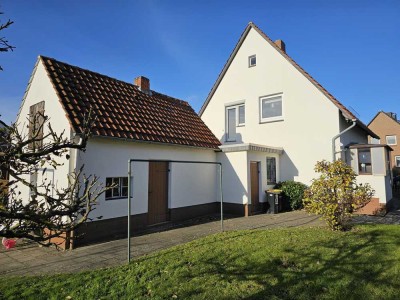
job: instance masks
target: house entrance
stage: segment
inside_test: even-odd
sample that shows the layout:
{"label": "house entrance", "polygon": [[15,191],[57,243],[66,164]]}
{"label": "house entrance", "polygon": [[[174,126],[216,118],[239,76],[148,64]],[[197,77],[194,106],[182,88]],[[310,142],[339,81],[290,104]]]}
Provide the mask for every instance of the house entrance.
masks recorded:
{"label": "house entrance", "polygon": [[149,173],[148,196],[148,224],[150,225],[165,222],[169,220],[168,205],[168,162],[159,162],[149,161]]}
{"label": "house entrance", "polygon": [[259,162],[250,162],[250,171],[251,199],[251,207],[250,209],[251,215],[260,211],[259,192]]}

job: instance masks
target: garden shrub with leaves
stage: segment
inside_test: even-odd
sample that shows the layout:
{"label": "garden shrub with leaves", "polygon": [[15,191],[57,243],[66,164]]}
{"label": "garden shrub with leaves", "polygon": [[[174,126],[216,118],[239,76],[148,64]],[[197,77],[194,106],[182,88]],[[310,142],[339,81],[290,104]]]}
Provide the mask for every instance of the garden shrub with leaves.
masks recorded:
{"label": "garden shrub with leaves", "polygon": [[288,200],[291,209],[294,210],[302,209],[303,207],[303,203],[304,193],[308,186],[300,182],[292,181],[285,181],[280,183],[279,183],[274,187],[280,189]]}
{"label": "garden shrub with leaves", "polygon": [[356,174],[351,167],[341,160],[330,162],[324,160],[316,163],[315,171],[321,174],[319,178],[313,179],[310,188],[305,191],[305,197],[303,201],[304,207],[309,213],[313,213],[321,215],[326,221],[329,227],[334,230],[342,230],[346,228],[349,220],[353,211],[367,204],[373,195],[374,191],[369,184],[356,184]]}

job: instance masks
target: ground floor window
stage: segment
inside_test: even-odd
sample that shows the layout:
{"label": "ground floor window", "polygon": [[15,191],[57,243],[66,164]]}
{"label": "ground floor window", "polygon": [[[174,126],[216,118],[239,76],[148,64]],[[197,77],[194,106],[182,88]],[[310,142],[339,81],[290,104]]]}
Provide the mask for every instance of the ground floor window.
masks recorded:
{"label": "ground floor window", "polygon": [[276,158],[272,157],[267,157],[266,161],[267,163],[267,184],[270,185],[276,184]]}
{"label": "ground floor window", "polygon": [[395,156],[395,165],[396,167],[400,167],[400,156]]}
{"label": "ground floor window", "polygon": [[359,174],[372,174],[372,167],[371,154],[370,149],[358,149],[358,164]]}
{"label": "ground floor window", "polygon": [[110,177],[106,178],[106,186],[109,186],[114,185],[114,187],[113,188],[106,191],[105,198],[107,200],[122,198],[126,198],[128,195],[128,177]]}

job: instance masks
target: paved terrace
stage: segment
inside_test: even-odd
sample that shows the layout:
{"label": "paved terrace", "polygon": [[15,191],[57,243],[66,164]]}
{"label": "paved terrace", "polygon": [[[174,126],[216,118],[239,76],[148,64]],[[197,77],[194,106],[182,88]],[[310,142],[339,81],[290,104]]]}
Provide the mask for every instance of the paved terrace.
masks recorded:
{"label": "paved terrace", "polygon": [[[81,247],[71,251],[58,251],[53,248],[40,247],[31,243],[21,243],[15,248],[7,250],[0,245],[0,276],[25,275],[36,275],[60,273],[68,273],[127,264],[127,239],[113,241]],[[213,218],[209,218],[209,222],[200,224],[196,220],[189,223],[177,224],[178,228],[132,237],[131,242],[132,248],[131,253],[132,257],[138,257],[155,251],[191,241],[208,235],[220,232],[220,222]],[[249,217],[233,218],[226,220],[224,224],[226,231],[249,229],[266,229],[282,227],[319,226],[324,225],[316,216],[307,214],[301,211],[295,211],[271,215],[263,214]]]}
{"label": "paved terrace", "polygon": [[[81,247],[71,251],[58,251],[54,248],[41,247],[32,243],[21,243],[14,249],[6,250],[0,245],[0,276],[25,275],[36,275],[62,273],[69,273],[127,264],[127,243],[126,239],[112,241]],[[148,254],[158,250],[167,248],[184,243],[212,234],[220,232],[220,222],[214,217],[209,217],[179,224],[173,224],[176,228],[168,223],[169,230],[136,236],[131,238],[132,251],[131,256],[136,257]],[[309,215],[303,211],[295,211],[272,215],[262,214],[254,216],[228,219],[224,222],[226,231],[249,229],[267,229],[287,227],[316,226],[325,226],[315,215]],[[353,219],[355,223],[390,224],[400,224],[400,209],[383,216],[357,216]]]}

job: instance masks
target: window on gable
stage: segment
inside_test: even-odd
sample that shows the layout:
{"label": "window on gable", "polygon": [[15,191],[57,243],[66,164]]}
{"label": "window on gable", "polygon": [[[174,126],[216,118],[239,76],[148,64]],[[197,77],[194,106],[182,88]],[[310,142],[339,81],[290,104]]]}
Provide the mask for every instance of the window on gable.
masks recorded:
{"label": "window on gable", "polygon": [[386,144],[389,145],[397,145],[397,137],[394,135],[389,135],[391,136],[386,136]]}
{"label": "window on gable", "polygon": [[43,143],[43,128],[45,119],[44,114],[45,103],[46,102],[42,101],[40,102],[35,104],[31,106],[30,105],[29,116],[29,139],[34,139],[36,140],[28,145],[29,149],[37,149],[42,147]]}
{"label": "window on gable", "polygon": [[359,174],[372,174],[372,168],[371,153],[369,148],[367,149],[358,149],[358,158]]}
{"label": "window on gable", "polygon": [[243,104],[240,104],[236,105],[230,106],[226,108],[226,140],[229,141],[236,141],[236,127],[245,125],[245,105]]}
{"label": "window on gable", "polygon": [[266,161],[267,165],[267,184],[270,185],[276,184],[276,158],[272,157],[267,157]]}
{"label": "window on gable", "polygon": [[105,199],[108,200],[116,199],[125,198],[128,196],[128,177],[109,177],[107,178],[106,179],[106,185],[107,187],[113,185],[115,186],[111,189],[107,190],[105,194]]}
{"label": "window on gable", "polygon": [[248,60],[249,64],[249,68],[250,67],[256,66],[256,55],[251,55],[253,56],[249,56]]}
{"label": "window on gable", "polygon": [[281,120],[283,119],[283,114],[282,95],[276,95],[272,96],[269,96],[260,98],[260,110],[261,122],[267,122]]}

